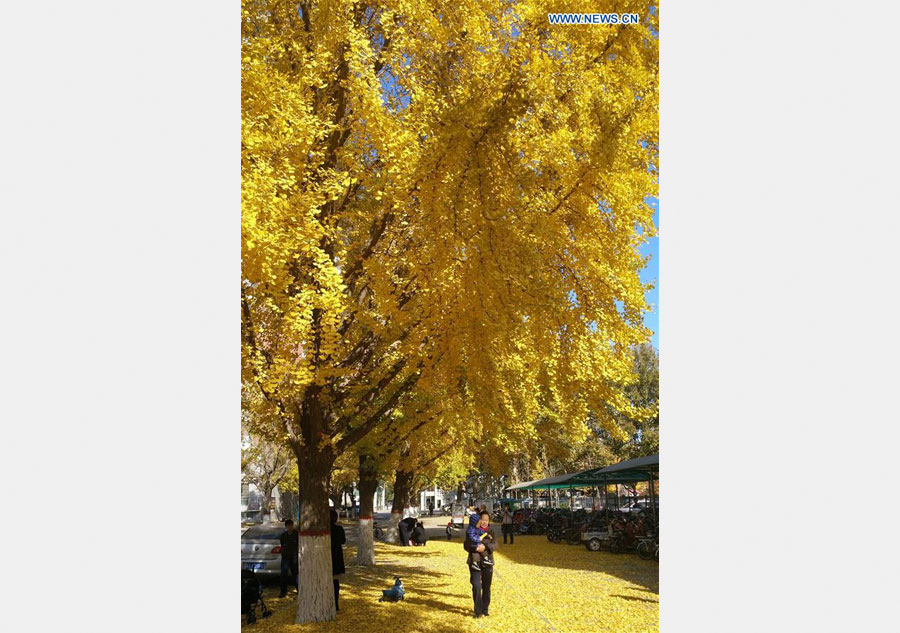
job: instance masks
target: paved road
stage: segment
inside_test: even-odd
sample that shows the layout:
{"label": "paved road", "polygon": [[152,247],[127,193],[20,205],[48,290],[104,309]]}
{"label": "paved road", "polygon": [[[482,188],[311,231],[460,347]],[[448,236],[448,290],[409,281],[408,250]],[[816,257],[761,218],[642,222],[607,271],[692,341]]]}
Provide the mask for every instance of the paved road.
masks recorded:
{"label": "paved road", "polygon": [[[434,517],[422,516],[417,518],[423,523],[428,538],[433,539],[437,538],[446,539],[446,526],[452,517],[436,514]],[[386,528],[390,522],[390,513],[374,513],[374,518],[378,525]],[[351,526],[345,526],[349,544],[351,531],[353,532],[354,544],[356,537],[356,525],[354,521],[350,530]],[[457,535],[461,534],[460,530],[455,532]]]}
{"label": "paved road", "polygon": [[[443,515],[420,517],[429,539],[446,539],[446,526],[452,517]],[[344,527],[348,545],[356,546],[358,542],[358,522],[354,520],[341,519],[340,523]],[[267,587],[271,587],[266,594],[267,599],[273,597],[275,589],[279,582],[278,577],[261,577],[262,584]],[[388,527],[390,520],[390,513],[374,513],[374,520],[382,527]],[[462,530],[455,530],[452,538],[461,539],[463,534]],[[242,533],[247,529],[246,526],[241,529]]]}
{"label": "paved road", "polygon": [[[429,539],[436,539],[434,538],[446,539],[446,525],[451,520],[451,516],[437,515],[431,516],[423,516],[419,518],[426,530],[426,534]],[[356,545],[358,541],[358,522],[354,520],[341,519],[341,524],[345,529],[348,545]],[[385,528],[390,524],[390,513],[374,513],[374,518],[378,525]],[[454,537],[461,537],[462,533],[460,530],[454,530]],[[248,528],[242,525],[241,534]]]}

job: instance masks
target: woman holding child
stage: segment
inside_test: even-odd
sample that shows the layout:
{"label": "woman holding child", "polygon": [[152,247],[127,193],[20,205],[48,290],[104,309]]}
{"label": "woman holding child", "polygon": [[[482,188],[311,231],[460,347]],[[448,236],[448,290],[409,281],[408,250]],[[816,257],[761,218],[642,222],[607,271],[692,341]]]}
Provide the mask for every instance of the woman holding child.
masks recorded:
{"label": "woman holding child", "polygon": [[489,616],[490,592],[494,562],[493,553],[498,545],[493,531],[490,527],[490,514],[483,509],[480,513],[472,513],[464,542],[464,546],[468,554],[467,565],[469,569],[472,587],[475,617]]}

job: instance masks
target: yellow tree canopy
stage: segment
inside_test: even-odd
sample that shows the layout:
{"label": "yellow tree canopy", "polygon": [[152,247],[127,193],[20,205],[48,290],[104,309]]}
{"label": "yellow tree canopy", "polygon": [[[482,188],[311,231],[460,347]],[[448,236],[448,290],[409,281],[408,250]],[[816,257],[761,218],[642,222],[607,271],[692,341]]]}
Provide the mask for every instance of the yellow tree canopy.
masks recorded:
{"label": "yellow tree canopy", "polygon": [[648,338],[642,319],[645,303],[638,247],[653,233],[652,210],[644,200],[657,192],[658,100],[657,18],[645,2],[619,2],[616,11],[640,13],[641,25],[558,27],[547,24],[548,11],[595,10],[590,2],[389,0],[382,2],[323,1],[303,3],[244,0],[242,28],[242,307],[245,374],[281,409],[285,432],[296,442],[340,453],[366,435],[416,387],[433,394],[459,394],[466,411],[482,424],[501,424],[511,436],[524,434],[544,408],[577,431],[590,410],[628,409],[620,388],[632,376],[627,348]]}

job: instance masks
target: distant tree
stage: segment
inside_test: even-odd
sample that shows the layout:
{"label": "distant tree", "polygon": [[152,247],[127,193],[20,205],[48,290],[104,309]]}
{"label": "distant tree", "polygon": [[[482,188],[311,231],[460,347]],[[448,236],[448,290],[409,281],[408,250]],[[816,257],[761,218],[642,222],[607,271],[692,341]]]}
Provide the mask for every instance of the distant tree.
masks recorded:
{"label": "distant tree", "polygon": [[262,497],[262,514],[264,522],[268,522],[271,503],[274,489],[285,479],[291,471],[294,461],[292,452],[284,446],[245,432],[242,444],[242,471],[245,482],[255,485]]}
{"label": "distant tree", "polygon": [[634,368],[637,380],[626,388],[625,392],[633,405],[650,414],[645,417],[630,418],[626,415],[619,414],[621,427],[630,430],[631,436],[619,453],[624,458],[634,458],[659,452],[659,353],[649,344],[642,344],[633,349]]}
{"label": "distant tree", "polygon": [[610,412],[618,424],[611,433],[593,411],[589,412],[586,423],[587,433],[580,442],[571,443],[570,436],[555,425],[553,415],[545,413],[546,418],[537,424],[538,434],[521,445],[521,450],[509,460],[506,468],[512,482],[520,482],[605,466],[628,459],[652,454],[659,451],[659,354],[650,344],[634,346],[631,352],[635,381],[624,388],[624,392],[633,406],[632,415]]}

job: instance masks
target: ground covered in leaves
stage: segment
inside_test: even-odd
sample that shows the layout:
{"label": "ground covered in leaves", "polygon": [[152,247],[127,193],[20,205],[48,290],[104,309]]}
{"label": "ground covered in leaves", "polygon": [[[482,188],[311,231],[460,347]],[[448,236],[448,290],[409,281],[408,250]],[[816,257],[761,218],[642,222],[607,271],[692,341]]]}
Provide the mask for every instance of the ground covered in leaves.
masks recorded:
{"label": "ground covered in leaves", "polygon": [[[296,593],[279,600],[277,582],[265,586],[264,597],[274,615],[249,626],[242,622],[244,631],[291,633],[351,631],[355,632],[410,631],[431,632],[460,631],[573,632],[587,631],[634,632],[658,631],[658,563],[631,555],[615,555],[604,552],[588,552],[584,547],[549,543],[544,536],[518,537],[514,546],[501,545],[497,552],[489,618],[473,619],[471,588],[460,539],[429,541],[426,547],[405,547],[376,543],[376,567],[357,567],[355,546],[345,547],[347,573],[342,577],[340,609],[334,622],[295,625]],[[406,600],[396,603],[378,603],[382,589],[389,589],[395,576],[402,577],[406,590]]]}

